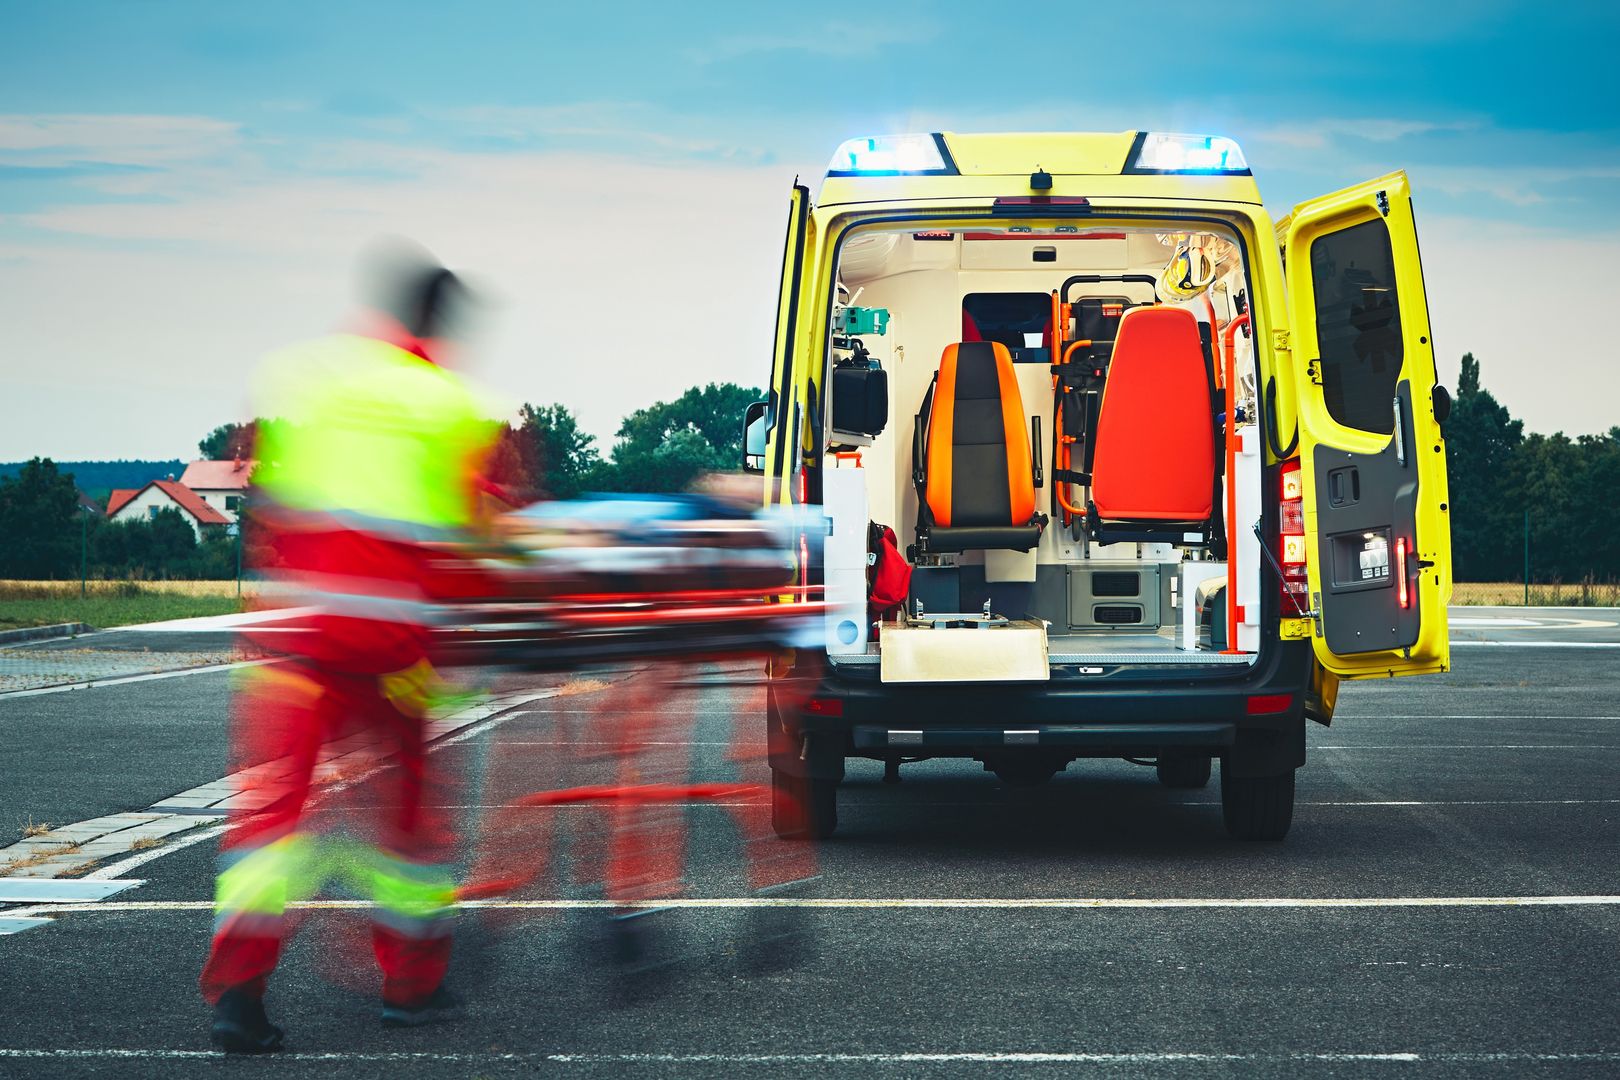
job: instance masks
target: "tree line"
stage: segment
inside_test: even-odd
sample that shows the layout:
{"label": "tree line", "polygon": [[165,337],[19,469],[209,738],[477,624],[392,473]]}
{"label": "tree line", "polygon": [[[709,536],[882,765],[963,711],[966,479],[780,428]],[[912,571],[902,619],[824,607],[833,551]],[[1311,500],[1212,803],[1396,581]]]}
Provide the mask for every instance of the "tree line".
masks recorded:
{"label": "tree line", "polygon": [[1541,583],[1620,580],[1620,425],[1598,435],[1526,434],[1519,421],[1481,385],[1480,366],[1471,353],[1464,356],[1452,413],[1445,423],[1455,579],[1462,581],[1518,581],[1524,577],[1527,530],[1530,580]]}
{"label": "tree line", "polygon": [[[522,405],[515,422],[502,423],[488,467],[489,476],[508,501],[517,506],[543,498],[564,499],[595,491],[673,492],[686,489],[702,473],[734,470],[742,460],[742,416],[748,404],[761,396],[759,391],[730,383],[708,384],[625,416],[606,456],[597,449],[595,437],[581,430],[575,417],[564,405]],[[71,579],[85,569],[92,577],[121,578],[225,579],[237,573],[237,540],[222,526],[205,527],[200,541],[181,511],[166,508],[145,519],[111,522],[80,508],[78,477],[47,459],[35,458],[0,479],[0,579]],[[219,425],[197,443],[200,455],[215,460],[251,456],[257,421]]]}
{"label": "tree line", "polygon": [[[1465,355],[1446,434],[1455,577],[1461,581],[1518,581],[1524,573],[1526,522],[1533,582],[1620,582],[1620,426],[1599,435],[1530,434],[1481,384],[1480,365],[1471,354]],[[672,401],[655,403],[624,418],[606,455],[565,406],[524,404],[514,421],[503,424],[488,471],[514,504],[541,498],[571,498],[590,491],[679,491],[704,472],[735,469],[742,458],[741,416],[760,391],[727,383],[693,387]],[[235,541],[222,535],[196,536],[178,511],[164,510],[149,520],[121,524],[80,517],[73,473],[36,458],[0,481],[0,578],[64,578],[77,576],[84,555],[92,574],[111,577],[231,577],[235,571]],[[198,444],[201,454],[214,459],[251,455],[254,423],[220,425]]]}

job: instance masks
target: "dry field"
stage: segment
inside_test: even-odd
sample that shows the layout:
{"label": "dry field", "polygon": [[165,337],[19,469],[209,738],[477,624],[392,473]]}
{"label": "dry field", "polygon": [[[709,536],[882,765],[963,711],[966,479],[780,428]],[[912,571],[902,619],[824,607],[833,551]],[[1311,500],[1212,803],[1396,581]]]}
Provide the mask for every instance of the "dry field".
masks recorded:
{"label": "dry field", "polygon": [[[1530,584],[1528,591],[1528,605],[1533,606],[1586,606],[1607,607],[1620,606],[1620,583],[1584,583]],[[1526,591],[1523,582],[1502,582],[1492,583],[1454,582],[1453,604],[1475,606],[1518,606],[1526,603]]]}

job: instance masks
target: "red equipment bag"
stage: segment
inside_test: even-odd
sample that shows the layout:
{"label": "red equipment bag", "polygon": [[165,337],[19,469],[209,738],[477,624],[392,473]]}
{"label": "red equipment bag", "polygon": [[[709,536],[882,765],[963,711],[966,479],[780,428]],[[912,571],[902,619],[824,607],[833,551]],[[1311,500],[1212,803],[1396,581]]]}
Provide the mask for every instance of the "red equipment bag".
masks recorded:
{"label": "red equipment bag", "polygon": [[880,618],[904,604],[908,594],[912,569],[898,549],[896,534],[891,527],[869,522],[868,537],[868,568],[869,614],[874,618]]}

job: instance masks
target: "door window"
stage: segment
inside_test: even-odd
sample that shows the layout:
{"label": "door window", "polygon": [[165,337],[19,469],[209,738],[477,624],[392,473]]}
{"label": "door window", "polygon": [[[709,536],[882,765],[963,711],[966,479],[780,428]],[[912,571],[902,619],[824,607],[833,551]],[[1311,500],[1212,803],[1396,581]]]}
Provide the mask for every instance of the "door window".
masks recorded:
{"label": "door window", "polygon": [[1388,231],[1382,219],[1373,219],[1321,236],[1311,242],[1310,255],[1323,392],[1328,414],[1340,424],[1377,434],[1393,434],[1393,398],[1402,364],[1403,350],[1393,254]]}

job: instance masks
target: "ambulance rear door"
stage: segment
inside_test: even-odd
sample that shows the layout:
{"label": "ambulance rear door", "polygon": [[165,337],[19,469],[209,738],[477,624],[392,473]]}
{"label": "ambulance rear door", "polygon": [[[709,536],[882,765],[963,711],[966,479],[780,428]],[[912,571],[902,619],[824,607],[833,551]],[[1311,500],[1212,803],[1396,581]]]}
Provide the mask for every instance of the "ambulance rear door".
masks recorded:
{"label": "ambulance rear door", "polygon": [[801,411],[803,395],[797,389],[804,381],[804,372],[799,369],[808,361],[799,355],[804,332],[805,285],[814,276],[809,260],[814,248],[814,223],[810,193],[806,186],[795,182],[790,195],[790,209],[777,310],[772,369],[766,413],[768,429],[763,466],[766,477],[766,502],[792,503],[796,486],[790,481],[799,462],[793,442],[801,437],[803,421]]}
{"label": "ambulance rear door", "polygon": [[1286,269],[1295,373],[1307,566],[1315,651],[1324,668],[1346,678],[1440,673],[1449,667],[1447,608],[1451,592],[1451,559],[1445,451],[1440,426],[1451,400],[1438,384],[1408,179],[1402,172],[1303,203],[1279,227]]}

